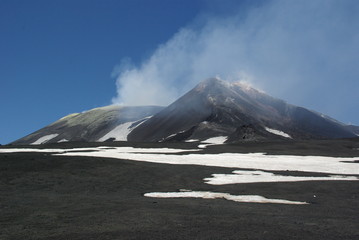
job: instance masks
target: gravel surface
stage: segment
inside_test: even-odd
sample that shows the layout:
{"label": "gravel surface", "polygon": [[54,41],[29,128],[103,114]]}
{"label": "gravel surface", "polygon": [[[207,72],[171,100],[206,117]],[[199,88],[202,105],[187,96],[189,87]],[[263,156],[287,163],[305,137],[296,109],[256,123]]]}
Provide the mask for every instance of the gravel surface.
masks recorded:
{"label": "gravel surface", "polygon": [[[42,152],[40,153],[0,153],[0,239],[167,239],[334,239],[359,239],[359,181],[320,181],[288,182],[211,185],[205,183],[203,179],[210,177],[213,173],[224,174],[240,169],[185,165],[171,165],[102,158],[57,156]],[[333,141],[269,142],[210,146],[202,151],[209,153],[224,152],[267,152],[271,154],[320,155],[331,156],[359,157],[359,140],[337,140]],[[235,195],[258,195],[273,199],[283,199],[310,203],[303,205],[272,204],[235,202],[224,199],[180,198],[159,198],[143,197],[146,192],[177,192],[182,189],[224,193]],[[199,143],[137,143],[62,143],[57,144],[34,146],[29,147],[54,148],[91,147],[100,145],[115,146],[195,148]],[[320,173],[296,172],[275,172],[292,176],[327,176]],[[13,146],[1,146],[7,148]]]}

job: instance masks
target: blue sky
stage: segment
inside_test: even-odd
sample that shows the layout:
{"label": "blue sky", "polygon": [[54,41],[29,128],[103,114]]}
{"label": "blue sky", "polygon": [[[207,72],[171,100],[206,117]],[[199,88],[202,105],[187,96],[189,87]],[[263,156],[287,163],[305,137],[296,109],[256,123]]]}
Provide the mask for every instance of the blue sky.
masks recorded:
{"label": "blue sky", "polygon": [[82,0],[0,0],[0,94],[1,106],[0,129],[0,143],[7,143],[30,133],[70,113],[84,111],[92,108],[111,104],[111,100],[116,94],[115,79],[111,77],[112,69],[124,58],[129,57],[135,62],[139,62],[153,51],[157,46],[171,37],[180,27],[189,23],[199,11],[200,4],[195,1],[173,0],[169,1],[147,0],[140,1],[132,0],[127,1],[115,0],[96,1]]}
{"label": "blue sky", "polygon": [[0,131],[0,143],[5,144],[24,136],[47,125],[68,114],[115,103],[135,105],[148,103],[166,105],[205,78],[217,75],[225,79],[246,81],[272,95],[288,101],[329,115],[341,121],[359,125],[359,113],[357,101],[358,83],[359,41],[359,1],[338,1],[326,0],[290,1],[178,0],[26,0],[0,0],[0,100],[1,104]]}

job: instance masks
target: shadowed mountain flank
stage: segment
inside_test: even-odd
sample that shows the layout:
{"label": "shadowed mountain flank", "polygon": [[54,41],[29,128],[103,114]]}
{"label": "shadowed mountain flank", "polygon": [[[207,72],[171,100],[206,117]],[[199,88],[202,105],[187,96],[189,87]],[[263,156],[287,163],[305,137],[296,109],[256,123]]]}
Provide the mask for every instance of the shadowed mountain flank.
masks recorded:
{"label": "shadowed mountain flank", "polygon": [[[203,81],[193,89],[131,132],[128,137],[128,141],[168,141],[172,140],[181,141],[188,139],[204,139],[216,136],[230,136],[227,141],[232,142],[247,140],[254,140],[284,138],[284,137],[296,139],[319,138],[332,138],[355,137],[355,135],[348,127],[328,117],[306,109],[289,104],[282,100],[274,98],[245,84],[239,83],[230,83],[214,78]],[[178,135],[183,137],[175,137]]]}

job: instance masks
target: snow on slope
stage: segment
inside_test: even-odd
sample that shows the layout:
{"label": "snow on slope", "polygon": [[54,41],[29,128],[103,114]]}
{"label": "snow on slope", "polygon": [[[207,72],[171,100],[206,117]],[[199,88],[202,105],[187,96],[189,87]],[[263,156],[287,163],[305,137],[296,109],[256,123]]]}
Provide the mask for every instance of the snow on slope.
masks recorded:
{"label": "snow on slope", "polygon": [[259,171],[250,171],[236,170],[231,174],[212,174],[212,177],[204,179],[207,184],[216,185],[234,184],[243,183],[271,182],[286,182],[309,181],[320,181],[341,180],[358,180],[358,178],[354,176],[330,175],[327,177],[321,177],[299,176],[291,176],[275,174],[269,172]]}
{"label": "snow on slope", "polygon": [[[202,151],[199,149],[182,149],[160,148],[144,148],[122,147],[95,147],[91,148],[57,149],[25,149],[20,148],[0,149],[0,153],[23,152],[58,152],[54,155],[65,156],[79,156],[98,157],[122,159],[126,159],[130,160],[165,164],[186,165],[196,165],[220,167],[246,169],[256,169],[268,171],[293,171],[312,172],[334,174],[359,175],[359,169],[355,161],[358,157],[340,157],[318,156],[273,155],[266,155],[263,153],[233,153],[211,154],[194,154],[190,152]],[[243,172],[234,172],[234,174],[243,174]],[[262,174],[262,179],[266,177],[265,174]],[[250,171],[247,175],[254,175]],[[184,154],[177,155],[180,151]]]}
{"label": "snow on slope", "polygon": [[181,131],[170,135],[159,141],[160,142],[162,142],[171,138],[177,135],[178,134],[184,133],[185,131],[186,130],[182,131]]}
{"label": "snow on slope", "polygon": [[47,135],[42,137],[35,141],[36,142],[30,143],[33,145],[43,144],[54,138],[58,136],[60,134],[49,134],[51,135]]}
{"label": "snow on slope", "polygon": [[113,138],[118,141],[127,141],[127,137],[133,128],[130,128],[130,126],[135,122],[127,122],[122,124],[121,124],[116,127],[98,140],[99,141],[105,141],[110,138]]}
{"label": "snow on slope", "polygon": [[206,140],[202,141],[202,143],[215,144],[223,144],[227,139],[227,137],[225,136],[218,136],[220,137],[216,137],[210,138]]}
{"label": "snow on slope", "polygon": [[278,199],[269,199],[262,196],[256,195],[232,195],[228,193],[213,192],[199,191],[182,191],[178,192],[153,192],[144,194],[145,197],[160,198],[192,198],[215,199],[224,199],[237,202],[265,203],[286,204],[308,204],[305,202],[293,201]]}
{"label": "snow on slope", "polygon": [[60,153],[83,152],[105,152],[113,150],[118,153],[132,153],[137,154],[142,153],[163,154],[172,153],[193,152],[200,151],[200,149],[185,149],[163,148],[145,148],[123,147],[111,147],[102,146],[98,147],[79,148],[65,149],[52,149],[46,148],[48,149],[26,148],[0,148],[0,153],[14,153],[25,152],[56,153]]}
{"label": "snow on slope", "polygon": [[281,136],[288,138],[292,138],[290,135],[284,132],[279,130],[273,129],[266,127],[265,126],[265,130],[273,134]]}
{"label": "snow on slope", "polygon": [[[359,170],[357,163],[353,162],[358,158],[348,158],[321,156],[306,156],[284,155],[267,155],[263,153],[233,153],[211,154],[190,154],[192,153],[178,155],[174,154],[159,154],[165,149],[167,153],[169,149],[154,148],[149,150],[141,148],[116,147],[107,149],[95,148],[91,148],[97,151],[87,152],[81,151],[81,148],[59,154],[65,156],[87,156],[124,159],[147,162],[167,164],[184,165],[197,165],[221,167],[249,169],[257,169],[269,171],[294,171],[313,172],[335,174],[352,174],[359,175]],[[195,151],[193,150],[181,150],[185,152]],[[179,148],[174,151],[180,151]]]}
{"label": "snow on slope", "polygon": [[[119,125],[109,132],[99,139],[97,140],[101,142],[105,141],[110,138],[114,138],[116,142],[117,141],[127,141],[127,137],[133,129],[137,127],[143,123],[147,120],[153,116],[149,116],[139,120],[138,120],[131,122],[127,122]],[[140,123],[134,126],[132,126],[134,123],[139,122],[140,120]]]}
{"label": "snow on slope", "polygon": [[217,145],[224,144],[224,143],[227,139],[229,137],[223,136],[219,136],[217,137],[213,137],[203,141],[200,143],[204,143],[197,146],[200,148],[206,148],[208,146],[213,145]]}
{"label": "snow on slope", "polygon": [[[283,171],[287,170],[291,171],[314,172],[336,174],[348,174],[359,175],[359,168],[357,168],[356,158],[347,158],[315,156],[267,155],[260,153],[250,153],[246,154],[238,153],[210,154],[194,154],[189,152],[194,151],[201,151],[198,149],[189,149],[149,148],[117,147],[95,147],[93,148],[55,149],[0,149],[0,153],[5,153],[26,151],[51,152],[58,156],[83,156],[113,158],[165,164],[194,165],[212,166],[244,169],[254,169],[247,171],[239,170],[233,171],[233,174],[212,174],[212,177],[203,179],[207,184],[217,185],[241,183],[270,182],[281,182],[327,180],[358,180],[358,176],[339,176],[317,177],[309,177],[287,176],[265,172],[260,170],[273,171]],[[305,202],[301,202],[279,199],[270,199],[257,195],[232,195],[228,193],[209,192],[199,191],[184,191],[180,192],[154,192],[145,194],[146,197],[169,198],[175,198],[182,197],[213,199],[219,198],[239,202],[271,203],[292,204],[306,204]],[[178,152],[182,152],[184,155],[177,155]]]}

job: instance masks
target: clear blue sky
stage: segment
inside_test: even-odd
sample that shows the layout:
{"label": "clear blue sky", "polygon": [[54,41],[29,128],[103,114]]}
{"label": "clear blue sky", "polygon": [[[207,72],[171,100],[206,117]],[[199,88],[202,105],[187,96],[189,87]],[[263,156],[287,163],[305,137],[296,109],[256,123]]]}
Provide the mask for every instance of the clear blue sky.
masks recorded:
{"label": "clear blue sky", "polygon": [[[203,78],[218,74],[222,77],[233,77],[234,72],[267,92],[289,102],[322,112],[346,123],[359,124],[359,111],[357,93],[359,89],[359,71],[357,65],[359,61],[359,16],[359,1],[354,0],[340,1],[325,0],[291,1],[275,0],[271,1],[229,0],[0,0],[0,144],[8,143],[33,132],[68,114],[111,104],[114,97],[122,101],[131,103],[129,95],[140,90],[130,85],[141,77],[155,80],[143,84],[144,88],[163,85],[165,90],[174,95],[166,100],[173,100]],[[114,70],[124,59],[131,59],[130,67],[121,66],[132,73],[127,76],[111,77]],[[148,70],[155,68],[164,70],[155,74]],[[116,80],[121,86],[116,89]]]}
{"label": "clear blue sky", "polygon": [[152,53],[158,45],[170,38],[181,27],[189,23],[198,14],[201,3],[191,0],[81,0],[0,0],[0,100],[1,104],[0,125],[0,143],[7,143],[30,133],[70,113],[84,111],[92,108],[111,104],[111,100],[116,94],[115,79],[110,77],[113,69],[123,58],[130,57],[134,62],[138,62]]}

